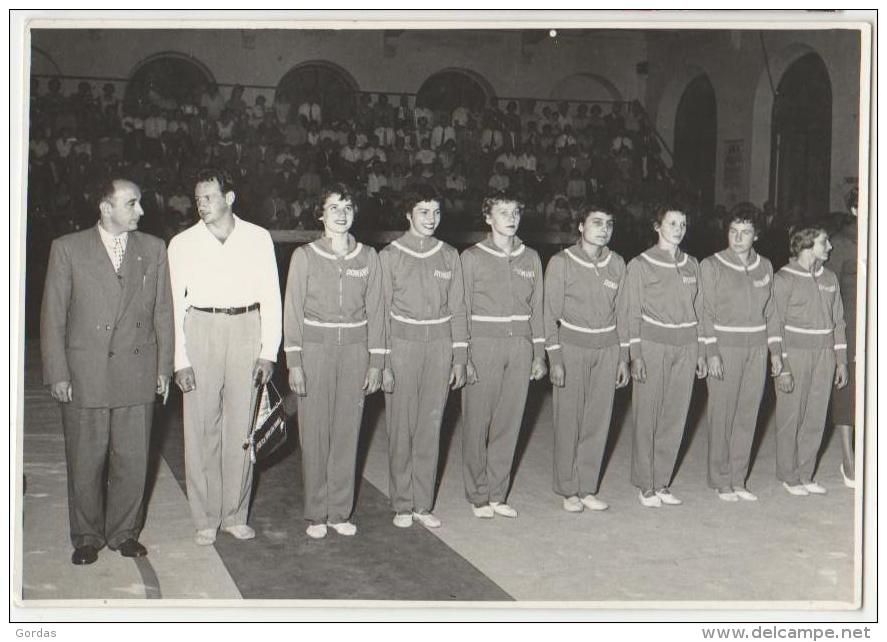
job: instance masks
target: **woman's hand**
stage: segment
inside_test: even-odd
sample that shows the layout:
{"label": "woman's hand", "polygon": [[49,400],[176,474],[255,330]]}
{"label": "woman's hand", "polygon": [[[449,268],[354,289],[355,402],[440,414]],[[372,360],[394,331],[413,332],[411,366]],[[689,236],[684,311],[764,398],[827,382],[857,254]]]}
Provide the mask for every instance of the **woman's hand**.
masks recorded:
{"label": "woman's hand", "polygon": [[704,357],[698,357],[697,361],[696,370],[696,375],[698,379],[702,379],[706,377],[708,372],[706,361]]}
{"label": "woman's hand", "polygon": [[466,365],[462,364],[453,364],[448,382],[452,390],[458,389],[464,386],[466,382]]}
{"label": "woman's hand", "polygon": [[565,367],[561,364],[556,364],[551,367],[549,377],[552,385],[559,387],[564,387],[565,383]]}
{"label": "woman's hand", "polygon": [[382,376],[381,387],[384,393],[390,394],[393,393],[395,384],[395,377],[392,368],[384,368],[382,372]]}
{"label": "woman's hand", "polygon": [[644,383],[646,380],[646,369],[644,359],[641,357],[637,357],[631,360],[631,376],[637,383]]}
{"label": "woman's hand", "polygon": [[776,383],[777,387],[781,392],[786,393],[791,393],[793,390],[793,378],[791,372],[782,372],[777,378]]}
{"label": "woman's hand", "polygon": [[289,386],[294,393],[299,396],[306,396],[306,381],[303,368],[297,366],[289,368],[288,375]]}
{"label": "woman's hand", "polygon": [[374,393],[380,389],[382,376],[379,368],[373,367],[369,367],[367,371],[364,384],[362,388],[367,396]]}
{"label": "woman's hand", "polygon": [[617,389],[627,386],[631,378],[629,366],[628,362],[620,360],[617,367],[616,384]]}
{"label": "woman's hand", "polygon": [[719,380],[722,380],[724,376],[723,362],[720,356],[715,355],[708,358],[707,364],[708,368],[708,374],[713,377]]}
{"label": "woman's hand", "polygon": [[469,386],[477,383],[478,379],[476,369],[472,361],[469,359],[466,365],[466,382]]}

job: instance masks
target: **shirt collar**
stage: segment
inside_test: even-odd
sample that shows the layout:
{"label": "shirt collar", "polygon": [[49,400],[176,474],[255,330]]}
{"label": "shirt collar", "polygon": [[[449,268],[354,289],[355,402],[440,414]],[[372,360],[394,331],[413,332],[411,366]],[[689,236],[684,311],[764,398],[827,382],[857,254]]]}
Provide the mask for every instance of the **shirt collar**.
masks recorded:
{"label": "shirt collar", "polygon": [[116,238],[120,238],[125,247],[128,238],[128,232],[124,232],[116,236],[105,230],[101,223],[97,223],[97,227],[102,241],[106,247],[112,247]]}

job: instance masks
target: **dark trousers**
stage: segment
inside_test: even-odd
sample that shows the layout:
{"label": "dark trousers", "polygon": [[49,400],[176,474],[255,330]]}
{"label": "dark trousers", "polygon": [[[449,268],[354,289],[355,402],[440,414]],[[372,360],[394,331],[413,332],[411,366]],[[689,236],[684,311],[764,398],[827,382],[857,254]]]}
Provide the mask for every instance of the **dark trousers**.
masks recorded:
{"label": "dark trousers", "polygon": [[[83,408],[67,403],[62,405],[68,484],[68,497],[71,540],[75,547],[91,545],[101,549],[106,543],[112,550],[128,539],[138,537],[144,522],[144,494],[147,472],[151,423],[153,415],[153,403],[115,408]],[[107,461],[107,484],[105,488],[103,472]]]}

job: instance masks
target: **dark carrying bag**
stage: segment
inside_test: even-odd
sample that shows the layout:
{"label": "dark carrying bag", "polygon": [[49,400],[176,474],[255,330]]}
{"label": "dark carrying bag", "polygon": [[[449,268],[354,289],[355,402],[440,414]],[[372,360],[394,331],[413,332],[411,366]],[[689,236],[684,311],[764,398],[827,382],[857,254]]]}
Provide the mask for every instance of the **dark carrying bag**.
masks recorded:
{"label": "dark carrying bag", "polygon": [[260,386],[253,403],[247,441],[242,447],[249,450],[250,458],[253,464],[266,458],[286,442],[287,436],[286,417],[283,400],[273,383],[269,380],[265,385]]}

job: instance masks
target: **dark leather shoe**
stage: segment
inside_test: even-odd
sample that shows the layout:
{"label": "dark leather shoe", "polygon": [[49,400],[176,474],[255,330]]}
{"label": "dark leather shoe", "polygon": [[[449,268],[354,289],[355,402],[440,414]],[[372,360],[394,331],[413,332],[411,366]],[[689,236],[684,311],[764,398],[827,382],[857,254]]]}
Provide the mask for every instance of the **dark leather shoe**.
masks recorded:
{"label": "dark leather shoe", "polygon": [[75,548],[71,558],[72,565],[88,565],[97,561],[98,551],[96,547],[89,545],[79,547]]}
{"label": "dark leather shoe", "polygon": [[121,544],[117,549],[122,556],[127,557],[134,558],[147,556],[147,549],[136,540],[131,538]]}

